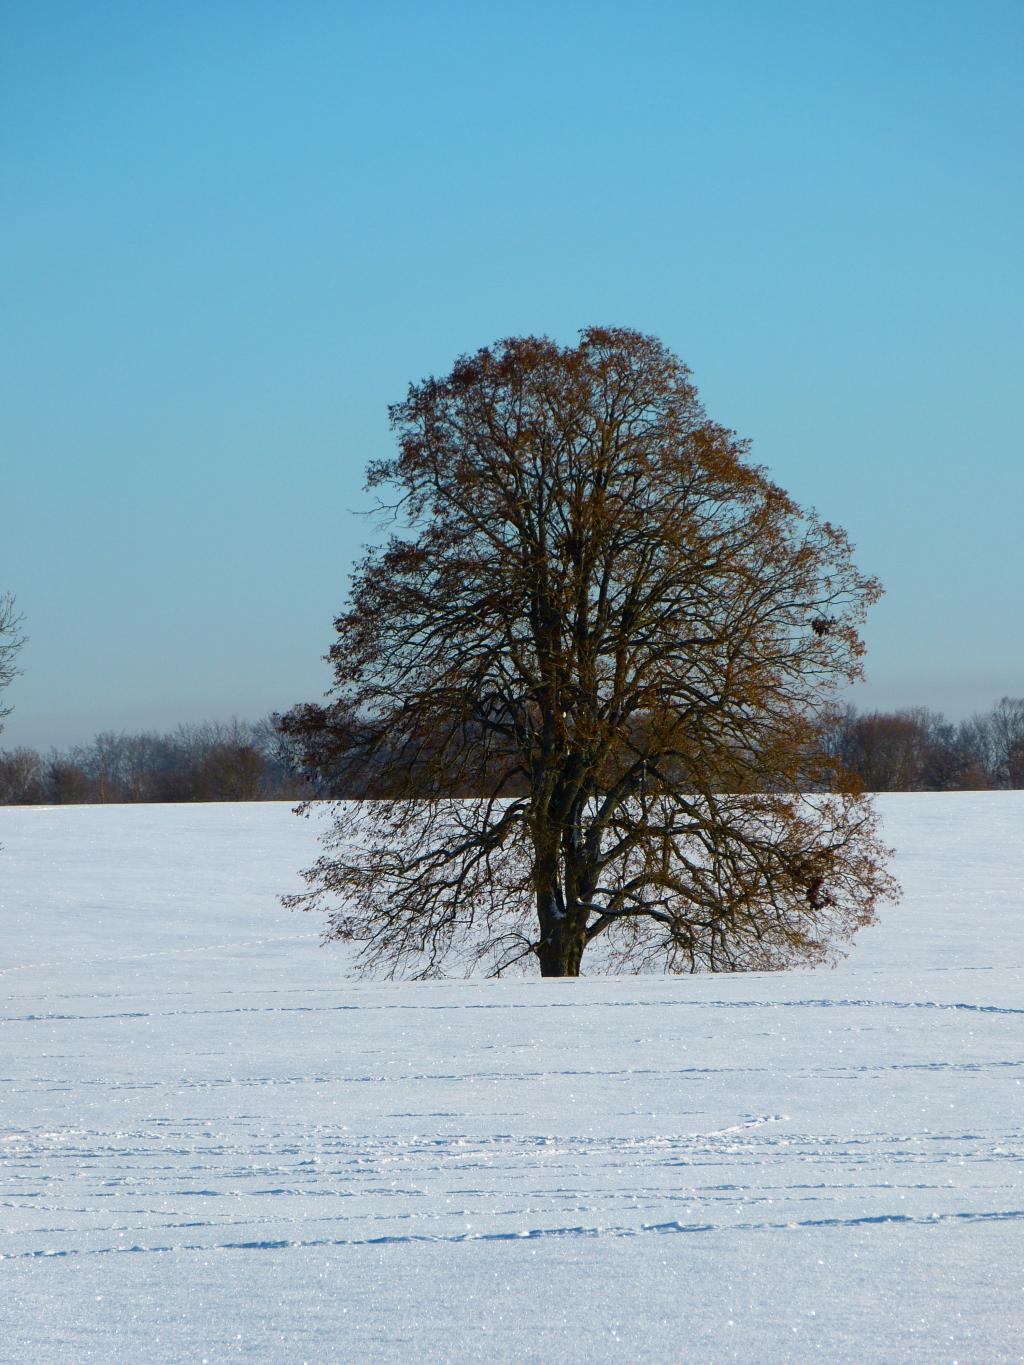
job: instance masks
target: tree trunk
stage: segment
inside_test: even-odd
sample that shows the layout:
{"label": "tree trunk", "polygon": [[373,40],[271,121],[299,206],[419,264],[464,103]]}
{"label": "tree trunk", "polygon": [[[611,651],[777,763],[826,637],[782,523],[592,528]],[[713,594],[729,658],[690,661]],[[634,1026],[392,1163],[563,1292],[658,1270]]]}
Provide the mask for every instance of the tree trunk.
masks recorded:
{"label": "tree trunk", "polygon": [[550,920],[543,930],[538,949],[541,977],[578,977],[580,973],[580,963],[586,943],[585,932],[585,920],[582,924],[564,917],[558,920]]}
{"label": "tree trunk", "polygon": [[540,933],[538,956],[542,977],[579,977],[582,956],[586,946],[587,911],[579,909],[581,888],[591,894],[593,877],[588,881],[583,874],[587,870],[579,857],[574,858],[575,844],[569,849],[565,869],[565,882],[560,877],[560,862],[557,843],[552,840],[535,849],[534,877]]}

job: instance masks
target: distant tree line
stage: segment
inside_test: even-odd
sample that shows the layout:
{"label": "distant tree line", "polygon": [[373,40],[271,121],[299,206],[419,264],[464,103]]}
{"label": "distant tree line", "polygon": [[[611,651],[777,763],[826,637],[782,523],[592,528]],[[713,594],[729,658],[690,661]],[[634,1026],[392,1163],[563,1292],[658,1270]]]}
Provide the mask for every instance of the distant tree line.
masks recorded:
{"label": "distant tree line", "polygon": [[279,734],[271,717],[254,723],[236,721],[182,725],[171,733],[100,733],[88,744],[42,754],[31,748],[0,749],[0,805],[247,801],[307,799],[320,793],[295,771],[287,740]]}
{"label": "distant tree line", "polygon": [[1004,697],[988,712],[957,723],[949,722],[942,713],[923,708],[862,712],[850,705],[834,719],[826,740],[831,755],[870,792],[1024,789],[1024,698]]}
{"label": "distant tree line", "polygon": [[[274,716],[258,721],[182,725],[170,734],[102,732],[89,744],[42,754],[30,748],[0,749],[0,805],[242,801],[391,796],[396,770],[408,766],[414,774],[425,755],[386,752],[369,763],[316,767],[279,728]],[[988,712],[954,724],[938,712],[921,707],[892,711],[860,711],[853,705],[838,713],[826,733],[827,752],[869,792],[1024,789],[1024,698],[1004,698]],[[469,780],[464,772],[453,783],[452,795],[471,797],[501,785],[508,795],[518,792],[518,786],[489,774]]]}

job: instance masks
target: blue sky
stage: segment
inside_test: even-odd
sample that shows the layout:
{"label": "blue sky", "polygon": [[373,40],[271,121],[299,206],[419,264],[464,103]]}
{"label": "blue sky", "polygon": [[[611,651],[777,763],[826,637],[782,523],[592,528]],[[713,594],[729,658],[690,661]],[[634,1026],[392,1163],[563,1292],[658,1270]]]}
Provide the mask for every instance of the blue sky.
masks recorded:
{"label": "blue sky", "polygon": [[2,744],[67,744],[104,729],[171,728],[182,720],[258,715],[318,696],[329,682],[322,656],[367,524],[358,517],[365,462],[390,450],[385,405],[462,353],[507,334],[546,333],[566,342],[589,323],[624,324],[657,334],[689,364],[711,415],[752,439],[755,457],[792,493],[850,531],[861,563],[887,586],[867,631],[869,683],[854,696],[862,706],[934,705],[957,717],[1024,690],[1022,472],[1024,10],[1019,3],[537,4],[77,3],[13,0],[0,20],[0,488],[0,589],[16,593],[30,638]]}

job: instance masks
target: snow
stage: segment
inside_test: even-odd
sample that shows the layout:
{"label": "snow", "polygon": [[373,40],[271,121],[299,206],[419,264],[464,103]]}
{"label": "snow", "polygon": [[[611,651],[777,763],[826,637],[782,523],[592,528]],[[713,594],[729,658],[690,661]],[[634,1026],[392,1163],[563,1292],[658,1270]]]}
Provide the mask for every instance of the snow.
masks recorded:
{"label": "snow", "polygon": [[375,984],[346,979],[346,950],[319,946],[319,921],[282,910],[277,901],[316,854],[316,826],[279,805],[0,809],[0,949],[1,1361],[172,1361],[1024,1361],[1024,793],[898,795],[879,799],[905,893],[835,971],[665,978]]}

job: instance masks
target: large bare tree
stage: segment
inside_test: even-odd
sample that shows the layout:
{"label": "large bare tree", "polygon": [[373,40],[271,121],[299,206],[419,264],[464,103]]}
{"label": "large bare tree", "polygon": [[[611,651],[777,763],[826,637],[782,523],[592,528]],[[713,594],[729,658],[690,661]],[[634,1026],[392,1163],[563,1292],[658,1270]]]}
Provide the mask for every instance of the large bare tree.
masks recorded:
{"label": "large bare tree", "polygon": [[894,894],[868,800],[852,791],[821,795],[835,781],[818,738],[836,683],[860,675],[858,625],[880,587],[855,569],[845,533],[802,509],[748,459],[746,445],[705,415],[686,368],[656,340],[629,330],[592,328],[568,349],[543,338],[510,339],[458,361],[448,377],[415,384],[390,413],[400,452],[368,473],[400,529],[361,562],[329,656],[336,680],[327,704],[298,706],[281,723],[303,750],[308,774],[342,791],[320,861],[305,874],[310,888],[288,903],[327,912],[327,937],[358,942],[368,968],[425,975],[482,964],[495,973],[534,958],[545,976],[577,975],[585,949],[599,943],[601,967],[667,971],[765,969],[824,959],[871,918],[878,899]]}

